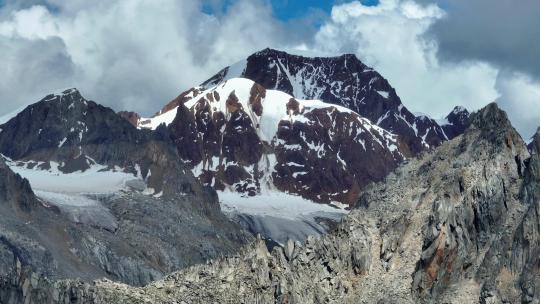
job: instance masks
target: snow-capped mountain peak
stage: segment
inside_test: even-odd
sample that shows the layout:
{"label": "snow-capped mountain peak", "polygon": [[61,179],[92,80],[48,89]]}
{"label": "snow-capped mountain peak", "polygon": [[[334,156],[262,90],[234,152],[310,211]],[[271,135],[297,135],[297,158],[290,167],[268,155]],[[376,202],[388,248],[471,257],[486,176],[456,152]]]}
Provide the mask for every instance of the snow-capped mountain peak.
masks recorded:
{"label": "snow-capped mountain peak", "polygon": [[167,125],[181,157],[203,183],[224,191],[235,191],[254,196],[267,188],[301,195],[315,201],[330,203],[349,203],[362,186],[369,182],[383,177],[403,159],[402,144],[396,135],[379,127],[355,112],[345,107],[316,100],[302,100],[281,91],[267,89],[253,81],[245,78],[232,78],[204,90],[192,89],[186,92],[197,92],[197,94],[183,93],[177,107],[152,118],[142,120],[140,126],[154,128],[163,122]]}
{"label": "snow-capped mountain peak", "polygon": [[307,57],[289,54],[281,51],[270,49],[264,49],[233,65],[225,68],[205,82],[201,86],[205,88],[210,88],[232,78],[241,77],[250,79],[258,83],[267,89],[285,92],[299,99],[318,99],[333,104],[340,105],[353,111],[368,119],[373,123],[399,136],[407,147],[407,154],[411,156],[427,148],[431,148],[438,145],[447,138],[437,122],[431,119],[419,119],[403,105],[394,88],[377,71],[361,62],[353,53],[334,57]]}
{"label": "snow-capped mountain peak", "polygon": [[438,122],[447,137],[447,139],[451,139],[463,133],[466,128],[470,125],[469,119],[470,113],[465,107],[461,106],[456,106],[446,117]]}

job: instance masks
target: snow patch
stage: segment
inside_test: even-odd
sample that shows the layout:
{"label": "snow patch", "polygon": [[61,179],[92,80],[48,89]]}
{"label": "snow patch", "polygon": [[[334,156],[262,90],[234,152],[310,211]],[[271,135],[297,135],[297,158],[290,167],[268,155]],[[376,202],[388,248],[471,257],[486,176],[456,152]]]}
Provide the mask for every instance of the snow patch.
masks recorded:
{"label": "snow patch", "polygon": [[389,92],[385,91],[377,91],[377,93],[386,99],[390,98],[389,97]]}
{"label": "snow patch", "polygon": [[65,138],[64,139],[60,141],[58,146],[59,148],[62,147],[67,140],[67,137]]}
{"label": "snow patch", "polygon": [[36,169],[42,162],[30,169],[25,166],[18,166],[15,162],[7,161],[8,166],[16,173],[29,180],[33,190],[38,191],[79,194],[84,193],[114,193],[119,191],[125,189],[125,183],[129,180],[137,179],[134,175],[127,173],[116,171],[104,171],[107,167],[100,165],[94,165],[84,172],[63,173],[57,168],[61,165],[55,162],[51,162],[51,169],[47,170]]}

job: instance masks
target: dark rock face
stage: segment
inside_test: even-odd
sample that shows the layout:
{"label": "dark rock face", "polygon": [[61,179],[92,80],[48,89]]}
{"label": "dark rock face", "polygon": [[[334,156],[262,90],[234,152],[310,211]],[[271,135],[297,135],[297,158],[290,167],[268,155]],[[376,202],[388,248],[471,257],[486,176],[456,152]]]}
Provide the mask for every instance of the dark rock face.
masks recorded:
{"label": "dark rock face", "polygon": [[461,135],[470,125],[469,116],[469,112],[465,108],[457,106],[453,110],[446,118],[447,123],[441,126],[445,134],[448,139],[452,139],[457,136]]}
{"label": "dark rock face", "polygon": [[6,204],[10,204],[9,208],[13,209],[17,212],[28,213],[34,209],[38,203],[33,193],[28,180],[22,178],[18,175],[13,173],[0,157],[0,202]]}
{"label": "dark rock face", "polygon": [[[259,190],[257,185],[259,176],[258,172],[250,173],[243,167],[256,165],[262,156],[263,145],[257,134],[250,118],[232,91],[230,95],[221,97],[217,91],[201,97],[191,110],[183,104],[179,106],[176,117],[169,127],[172,138],[182,159],[193,167],[200,164],[205,168],[211,168],[215,170],[204,170],[198,177],[204,184],[213,186],[222,191],[226,185],[235,186],[237,191],[253,195]],[[227,98],[225,102],[226,108],[225,112],[213,110],[213,103],[219,103],[221,98]]]}
{"label": "dark rock face", "polygon": [[[229,221],[220,211],[215,191],[200,184],[191,173],[184,167],[165,127],[153,131],[139,130],[109,109],[86,100],[75,90],[69,90],[60,95],[52,95],[29,107],[1,127],[0,138],[0,151],[11,158],[10,164],[23,164],[30,169],[44,169],[54,161],[60,164],[59,169],[66,173],[85,170],[96,163],[110,168],[119,167],[128,174],[139,170],[142,177],[140,189],[135,186],[112,194],[80,195],[96,204],[88,206],[66,206],[34,195],[28,181],[15,174],[0,160],[0,303],[21,303],[25,301],[48,303],[58,298],[56,294],[42,295],[30,300],[35,295],[29,291],[51,280],[80,278],[85,281],[107,278],[135,285],[143,285],[168,273],[236,250],[252,238],[238,226]],[[80,218],[72,218],[66,208],[80,208]],[[142,193],[145,188],[152,188],[163,195],[152,196]],[[66,296],[76,297],[70,291],[66,291]]]}
{"label": "dark rock face", "polygon": [[[312,108],[285,94],[270,94],[260,85],[243,78],[210,91],[204,96],[186,100],[190,108],[183,104],[179,106],[174,121],[168,126],[171,138],[176,145],[180,157],[194,170],[195,174],[204,184],[219,190],[227,188],[249,195],[256,195],[265,187],[297,194],[315,201],[325,203],[337,202],[347,204],[354,202],[361,188],[370,182],[381,180],[403,160],[403,156],[408,148],[393,135],[373,125],[367,120],[348,110],[339,109],[331,105]],[[275,128],[275,133],[265,134],[268,128]]]}
{"label": "dark rock face", "polygon": [[[142,138],[141,134],[128,122],[109,109],[90,101],[85,100],[76,89],[69,89],[58,95],[50,94],[37,103],[29,106],[15,117],[3,125],[0,134],[0,152],[6,156],[15,159],[33,158],[40,161],[40,157],[36,157],[32,154],[40,151],[55,151],[63,147],[77,147],[87,145],[105,145],[116,142],[136,142]],[[44,156],[46,160],[52,160]]]}
{"label": "dark rock face", "polygon": [[360,190],[372,181],[380,181],[395,168],[402,159],[397,146],[392,150],[391,145],[381,144],[389,141],[388,135],[383,132],[369,129],[356,114],[346,113],[330,109],[317,109],[305,114],[310,123],[281,121],[278,130],[274,143],[277,162],[273,176],[273,181],[278,189],[292,193],[299,193],[311,200],[325,203],[336,202],[351,204],[356,200]]}
{"label": "dark rock face", "polygon": [[415,116],[403,105],[395,90],[379,73],[362,63],[355,55],[349,54],[337,57],[324,58],[320,57],[311,58],[293,55],[270,49],[266,49],[248,57],[246,62],[234,67],[227,67],[201,85],[206,89],[234,77],[242,77],[250,79],[266,88],[282,91],[300,99],[318,99],[334,104],[341,105],[354,111],[381,127],[401,137],[401,141],[406,144],[409,151],[409,156],[415,155],[424,149],[437,146],[443,141],[448,139],[439,125],[433,120]]}
{"label": "dark rock face", "polygon": [[328,303],[537,303],[540,299],[539,253],[540,237],[538,212],[540,187],[540,132],[535,136],[530,155],[521,137],[509,123],[505,113],[492,104],[471,116],[471,125],[464,134],[416,160],[412,160],[388,176],[385,183],[373,184],[363,191],[357,207],[332,233],[319,239],[308,239],[305,244],[288,242],[284,248],[275,247],[270,254],[261,240],[244,249],[239,255],[180,271],[141,289],[108,282],[97,282],[91,295],[100,297],[99,303],[110,301],[140,303],[148,302],[167,303],[174,301],[199,302]]}

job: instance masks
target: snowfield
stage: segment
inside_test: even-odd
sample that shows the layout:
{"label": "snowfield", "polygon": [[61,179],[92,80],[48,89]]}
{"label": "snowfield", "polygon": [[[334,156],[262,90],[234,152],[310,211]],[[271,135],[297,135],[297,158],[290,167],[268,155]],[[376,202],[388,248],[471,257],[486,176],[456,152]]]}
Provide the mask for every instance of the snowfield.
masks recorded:
{"label": "snowfield", "polygon": [[26,166],[19,166],[12,162],[7,163],[14,172],[29,180],[33,190],[38,191],[77,194],[85,193],[92,194],[109,194],[114,193],[126,188],[126,181],[135,180],[137,176],[119,171],[102,171],[107,167],[100,165],[94,165],[89,169],[83,172],[77,172],[66,174],[58,170],[59,163],[51,162],[51,170],[28,169]]}
{"label": "snowfield", "polygon": [[92,165],[90,169],[83,172],[77,172],[66,174],[58,170],[59,164],[51,161],[51,169],[47,170],[38,169],[36,165],[32,169],[28,168],[28,163],[14,162],[6,158],[6,162],[14,172],[29,180],[31,186],[34,192],[44,205],[55,205],[66,214],[70,220],[76,223],[83,223],[113,231],[117,228],[118,224],[115,217],[107,207],[102,203],[114,197],[118,192],[127,188],[126,183],[139,179],[136,176],[116,170],[104,171],[106,167],[101,165]]}
{"label": "snowfield", "polygon": [[[6,159],[7,163],[13,171],[28,179],[37,197],[47,204],[55,205],[68,215],[72,221],[90,223],[113,231],[117,225],[116,220],[109,210],[102,202],[112,197],[121,191],[129,189],[128,185],[134,182],[145,183],[142,179],[134,175],[122,172],[119,168],[113,171],[103,171],[107,167],[100,165],[94,165],[86,171],[66,174],[58,170],[59,164],[51,161],[51,169],[47,170],[37,169],[37,165],[30,169],[27,163],[16,162]],[[346,210],[323,204],[319,204],[295,195],[283,193],[276,190],[266,189],[259,195],[250,197],[232,191],[218,192],[221,207],[224,213],[254,233],[258,233],[283,245],[289,239],[301,241],[311,235],[317,236],[326,233],[329,228],[320,221],[323,219],[335,222],[347,213]],[[142,192],[148,192],[149,187]],[[146,194],[152,195],[151,191]]]}
{"label": "snowfield", "polygon": [[314,213],[347,214],[346,210],[334,207],[324,204],[319,204],[303,198],[299,196],[276,191],[266,191],[259,195],[249,197],[235,192],[228,191],[224,192],[219,192],[219,198],[223,211],[227,213],[241,213],[260,216],[271,216],[289,219],[293,220],[302,219]]}
{"label": "snowfield", "polygon": [[289,238],[295,241],[304,241],[309,235],[318,236],[327,233],[329,227],[323,223],[326,221],[338,222],[348,211],[323,204],[319,204],[295,195],[270,190],[264,192],[260,195],[249,197],[245,197],[238,193],[228,191],[224,192],[218,192],[220,202],[223,212],[233,220],[237,222],[249,231],[261,234],[263,237],[272,239],[283,246]]}

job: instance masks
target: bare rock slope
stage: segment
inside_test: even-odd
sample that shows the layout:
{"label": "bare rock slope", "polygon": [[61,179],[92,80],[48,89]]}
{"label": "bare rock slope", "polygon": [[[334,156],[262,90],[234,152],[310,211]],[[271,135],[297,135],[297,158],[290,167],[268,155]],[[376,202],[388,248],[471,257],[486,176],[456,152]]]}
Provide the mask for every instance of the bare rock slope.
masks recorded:
{"label": "bare rock slope", "polygon": [[[214,258],[226,253],[233,253],[253,238],[221,213],[215,191],[201,185],[189,171],[184,169],[174,148],[164,130],[141,132],[109,109],[85,100],[76,90],[69,90],[57,95],[51,95],[27,108],[5,124],[0,125],[0,151],[7,156],[0,158],[0,303],[44,302],[56,299],[57,295],[40,296],[40,283],[65,279],[79,279],[84,282],[105,278],[137,286],[144,285],[176,270]],[[116,174],[130,177],[125,184],[136,183],[130,187],[125,185],[117,191],[107,193],[71,193],[67,190],[74,184],[82,184],[97,192],[104,183],[93,186],[92,174],[101,178]],[[61,177],[65,184],[52,185],[60,191],[50,192],[33,190],[34,185],[49,184]],[[30,181],[16,174],[12,170],[28,174]],[[148,189],[156,190],[158,194],[148,193]],[[101,169],[89,174],[96,167]]]}
{"label": "bare rock slope", "polygon": [[[276,247],[270,254],[262,241],[256,241],[237,255],[220,259],[175,273],[142,288],[135,288],[108,281],[100,281],[82,288],[74,281],[56,282],[52,290],[65,296],[77,290],[73,303],[333,303],[536,303],[540,300],[539,254],[540,160],[540,132],[535,136],[530,155],[522,139],[510,124],[504,112],[492,104],[472,115],[472,124],[464,134],[442,145],[433,152],[402,166],[383,183],[373,184],[363,192],[355,210],[347,216],[334,232],[319,239],[310,238],[303,244],[290,242],[283,248]],[[52,289],[45,289],[39,294],[44,295]]]}

